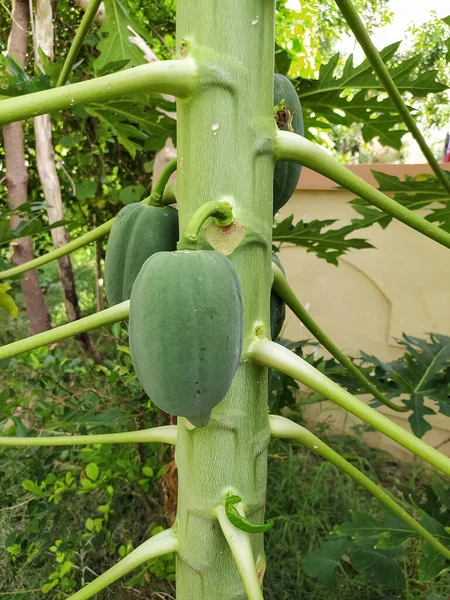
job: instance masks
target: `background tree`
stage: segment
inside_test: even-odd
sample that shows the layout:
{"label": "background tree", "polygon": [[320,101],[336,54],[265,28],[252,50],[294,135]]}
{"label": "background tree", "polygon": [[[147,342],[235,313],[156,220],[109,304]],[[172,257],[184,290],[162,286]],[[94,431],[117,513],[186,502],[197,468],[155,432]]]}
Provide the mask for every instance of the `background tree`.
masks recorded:
{"label": "background tree", "polygon": [[[36,144],[36,161],[37,169],[47,207],[48,223],[53,225],[64,220],[64,213],[59,180],[56,168],[52,137],[51,115],[43,115],[34,118],[34,129]],[[34,58],[36,70],[43,70],[43,57],[48,61],[53,62],[53,46],[54,20],[52,2],[48,0],[36,0],[33,33]],[[58,259],[59,275],[64,297],[64,302],[69,322],[79,319],[81,315],[70,256],[65,255]],[[65,226],[51,228],[51,237],[54,248],[58,248],[68,243],[69,239]],[[101,362],[101,356],[94,348],[87,333],[82,333],[78,338],[85,352],[93,356],[97,362]]]}
{"label": "background tree", "polygon": [[[3,139],[5,154],[6,178],[9,203],[12,209],[17,211],[28,199],[28,175],[25,160],[23,127],[21,123],[14,123],[3,127]],[[46,307],[43,293],[41,289],[36,271],[29,271],[21,281],[21,286],[24,297],[31,329],[34,334],[50,329],[50,315]],[[15,59],[19,65],[25,65],[28,43],[28,31],[30,18],[28,2],[21,0],[13,1],[12,9],[11,30],[7,48],[9,56]],[[14,263],[19,265],[33,259],[33,242],[31,237],[19,237],[14,244]],[[21,219],[14,213],[11,217],[11,226],[14,230],[20,225]]]}

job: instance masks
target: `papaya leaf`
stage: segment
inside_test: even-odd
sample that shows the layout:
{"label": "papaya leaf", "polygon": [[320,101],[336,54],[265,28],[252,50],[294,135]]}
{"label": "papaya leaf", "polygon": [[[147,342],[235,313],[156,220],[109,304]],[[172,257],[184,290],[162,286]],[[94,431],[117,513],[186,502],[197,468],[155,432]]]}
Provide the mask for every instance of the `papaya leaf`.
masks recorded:
{"label": "papaya leaf", "polygon": [[[439,477],[431,484],[423,486],[419,491],[413,487],[409,486],[403,489],[403,494],[415,508],[421,511],[422,515],[421,524],[426,528],[434,535],[440,538],[443,543],[450,546],[450,537],[447,532],[446,528],[450,525],[450,512],[445,510],[445,506],[436,491],[436,487],[447,490],[448,492],[448,485],[444,477]],[[444,529],[440,529],[441,525]]]}
{"label": "papaya leaf", "polygon": [[[362,134],[366,142],[378,137],[383,144],[400,150],[402,138],[407,131],[390,99],[385,97],[385,91],[367,59],[355,67],[353,54],[348,57],[343,67],[340,63],[340,54],[335,54],[327,64],[321,66],[318,80],[307,80],[298,78],[295,83],[303,108],[306,128],[318,126],[326,129],[327,125],[351,125],[355,123],[363,123]],[[438,80],[438,72],[433,69],[421,69],[423,55],[419,53],[413,57],[391,66],[390,72],[401,93],[407,92],[416,97],[425,97],[429,94],[443,91],[448,88]],[[397,42],[386,47],[380,51],[382,59],[389,65],[393,60],[400,44]]]}
{"label": "papaya leaf", "polygon": [[120,202],[124,205],[140,201],[146,194],[147,190],[144,186],[140,185],[132,185],[122,188],[118,193],[118,198]]}
{"label": "papaya leaf", "polygon": [[76,188],[75,195],[77,199],[81,201],[94,198],[96,194],[97,188],[97,182],[92,180],[84,180],[86,181],[76,182]]}
{"label": "papaya leaf", "polygon": [[86,111],[92,116],[97,117],[101,123],[115,135],[131,156],[135,156],[136,152],[145,148],[145,150],[158,151],[163,147],[168,137],[176,140],[176,121],[166,114],[156,109],[174,110],[173,104],[166,102],[161,98],[149,97],[133,98],[133,102],[123,100],[101,105],[94,104],[86,107]]}
{"label": "papaya leaf", "polygon": [[447,512],[450,511],[450,485],[444,481],[440,480],[438,481],[433,481],[431,484],[431,488],[441,504],[443,506],[447,509]]}
{"label": "papaya leaf", "polygon": [[292,59],[289,54],[288,51],[282,48],[277,44],[275,46],[275,72],[286,76],[289,70],[291,65]]}
{"label": "papaya leaf", "polygon": [[[64,61],[60,60],[55,62],[51,61],[45,52],[39,46],[38,51],[43,72],[50,80],[50,87],[55,87],[57,83],[58,79],[64,63]],[[80,61],[74,65],[73,68],[74,69],[79,65],[81,61]]]}
{"label": "papaya leaf", "polygon": [[[389,588],[403,589],[404,583],[403,569],[399,563],[407,554],[409,546],[408,540],[418,537],[416,532],[408,527],[405,523],[386,509],[381,520],[376,519],[368,513],[359,511],[351,511],[352,520],[334,526],[332,534],[346,541],[347,545],[345,552],[354,568],[362,573],[370,580]],[[449,519],[448,511],[444,510],[444,505],[433,489],[445,487],[445,502],[450,503],[449,487],[443,479],[418,490],[414,488],[403,488],[404,499],[412,508],[421,513],[420,524],[444,545],[450,548],[450,535],[445,524]],[[420,547],[422,554],[419,558],[419,582],[429,582],[449,569],[446,559],[430,545],[419,538],[421,542]]]}
{"label": "papaya leaf", "polygon": [[[62,225],[67,225],[67,221],[64,220],[56,222],[51,225],[43,222],[39,216],[22,220],[14,230],[9,230],[9,219],[0,219],[0,246],[7,244],[16,239],[23,237],[36,235],[45,232]],[[6,221],[8,223],[8,227],[4,226]]]}
{"label": "papaya leaf", "polygon": [[34,77],[30,77],[19,63],[12,57],[6,57],[0,56],[0,93],[1,97],[14,97],[35,92],[46,90],[51,87],[51,78],[49,75],[40,73]]}
{"label": "papaya leaf", "polygon": [[130,60],[128,59],[118,61],[110,62],[100,69],[97,69],[96,76],[98,77],[110,74],[119,71],[123,68],[129,64]]}
{"label": "papaya leaf", "polygon": [[145,38],[145,31],[142,30],[139,22],[130,15],[127,7],[119,0],[105,0],[105,17],[99,32],[102,38],[97,46],[100,56],[92,63],[96,71],[102,72],[108,64],[115,63],[117,64],[126,62],[128,67],[136,66],[146,62],[143,52],[133,43],[128,39],[136,33]]}
{"label": "papaya leaf", "polygon": [[418,565],[418,579],[419,583],[424,583],[432,581],[450,570],[445,557],[435,549],[427,545],[421,545],[420,548],[424,553],[424,555],[421,559]]}
{"label": "papaya leaf", "polygon": [[353,249],[374,248],[367,240],[356,238],[347,238],[348,235],[358,229],[369,226],[369,224],[361,225],[362,220],[355,220],[349,225],[336,229],[329,228],[337,221],[333,219],[323,220],[315,220],[308,222],[301,220],[295,225],[293,225],[293,214],[279,223],[275,224],[273,231],[273,242],[289,243],[307,248],[307,252],[314,252],[319,257],[334,265],[338,265],[338,258],[342,256]]}
{"label": "papaya leaf", "polygon": [[18,317],[18,308],[12,296],[8,293],[11,288],[8,284],[0,283],[0,307],[7,311],[11,317]]}
{"label": "papaya leaf", "polygon": [[[391,197],[403,206],[411,210],[418,210],[427,209],[431,213],[424,217],[429,221],[435,223],[445,230],[450,232],[450,203],[448,195],[435,175],[426,174],[413,177],[408,175],[401,181],[398,177],[375,171],[371,171],[378,184],[378,189]],[[377,209],[370,206],[364,201],[359,198],[351,202],[354,209],[361,214],[365,211],[370,211],[376,223],[376,214],[380,215],[378,223],[383,227],[387,226],[393,219]],[[450,172],[444,171],[446,177],[450,180]]]}
{"label": "papaya leaf", "polygon": [[450,337],[436,334],[429,334],[429,340],[408,336],[404,334],[402,339],[395,340],[406,350],[402,357],[392,362],[386,363],[361,351],[362,360],[375,366],[375,375],[379,387],[388,393],[389,397],[394,398],[406,393],[410,397],[403,402],[413,411],[409,421],[414,432],[419,438],[430,429],[430,424],[424,419],[426,415],[436,414],[434,409],[426,407],[424,403],[426,399],[434,400],[443,414],[450,415]]}
{"label": "papaya leaf", "polygon": [[240,514],[235,505],[241,502],[242,500],[238,495],[229,495],[225,501],[225,511],[228,519],[236,528],[249,533],[263,533],[268,531],[273,527],[274,523],[272,520],[268,520],[266,523],[260,524],[248,519]]}

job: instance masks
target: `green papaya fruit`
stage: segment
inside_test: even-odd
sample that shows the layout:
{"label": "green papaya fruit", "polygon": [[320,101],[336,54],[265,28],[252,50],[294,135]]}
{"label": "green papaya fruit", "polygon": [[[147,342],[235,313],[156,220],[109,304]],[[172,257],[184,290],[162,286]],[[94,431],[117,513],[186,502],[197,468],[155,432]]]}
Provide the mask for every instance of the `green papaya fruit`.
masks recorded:
{"label": "green papaya fruit", "polygon": [[[278,106],[283,101],[283,106],[275,115],[278,128],[285,131],[291,131],[303,136],[304,134],[304,128],[301,104],[297,93],[293,85],[289,79],[283,75],[279,74],[274,74],[274,106]],[[281,161],[277,163],[274,173],[273,188],[273,214],[276,214],[287,202],[291,197],[295,190],[301,174],[302,166],[292,162]]]}

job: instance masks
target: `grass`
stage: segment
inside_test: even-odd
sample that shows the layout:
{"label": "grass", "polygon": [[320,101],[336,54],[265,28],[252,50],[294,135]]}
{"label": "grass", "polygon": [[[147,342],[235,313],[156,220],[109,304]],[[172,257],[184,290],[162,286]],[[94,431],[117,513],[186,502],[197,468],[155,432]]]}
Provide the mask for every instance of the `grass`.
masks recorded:
{"label": "grass", "polygon": [[[308,452],[281,442],[276,442],[271,448],[268,494],[267,515],[275,520],[275,528],[265,536],[268,566],[265,581],[265,600],[394,600],[447,600],[450,587],[450,576],[446,575],[427,585],[417,585],[415,568],[419,552],[416,544],[412,544],[404,567],[407,578],[407,590],[400,592],[393,592],[368,582],[348,565],[338,571],[336,590],[328,590],[302,572],[302,558],[310,551],[320,546],[335,526],[348,518],[350,509],[357,509],[377,516],[381,513],[378,505],[364,491],[334,468]],[[132,539],[137,545],[150,523],[164,523],[159,504],[158,485],[153,486],[147,501],[134,485],[117,476],[113,506],[115,513],[107,530],[111,544],[102,539],[97,555],[92,550],[93,536],[75,541],[73,532],[83,528],[87,518],[95,516],[95,508],[105,500],[102,489],[83,495],[68,491],[57,505],[41,503],[42,521],[36,539],[45,538],[52,544],[57,539],[63,539],[69,549],[72,541],[76,550],[73,560],[79,569],[90,569],[85,573],[88,580],[112,565],[116,558],[118,546]],[[4,547],[6,533],[12,530],[24,531],[35,518],[29,514],[39,509],[39,500],[20,504],[29,500],[20,483],[23,479],[44,477],[49,470],[57,474],[82,471],[88,461],[93,461],[93,454],[84,456],[77,450],[69,450],[62,465],[60,451],[32,450],[1,452],[2,487],[9,486],[8,495],[3,494],[0,511],[0,545]],[[422,474],[404,466],[396,465],[382,453],[369,449],[347,437],[337,437],[328,440],[334,447],[348,455],[350,460],[363,466],[367,473],[381,478],[380,482],[397,494],[399,486],[420,480]],[[47,550],[40,555],[24,557],[13,566],[5,553],[0,560],[0,595],[16,589],[38,589],[55,567],[55,555]],[[173,584],[148,573],[135,582],[123,580],[98,596],[103,599],[168,598],[174,595]],[[45,598],[41,592],[13,594],[15,600]],[[97,450],[102,456],[95,457],[101,468],[112,458],[109,450]],[[119,462],[130,459],[125,455],[113,457]],[[4,510],[7,506],[16,506],[15,510]],[[32,535],[28,534],[30,544],[34,543]],[[170,594],[159,596],[155,592]]]}
{"label": "grass", "polygon": [[[269,464],[269,476],[267,516],[275,520],[275,526],[266,536],[266,546],[268,567],[265,580],[265,600],[388,600],[393,599],[416,600],[427,600],[432,593],[430,600],[448,600],[450,589],[450,576],[447,574],[430,584],[420,585],[416,583],[419,552],[416,542],[410,545],[408,559],[404,566],[408,589],[401,592],[394,592],[368,582],[348,565],[337,571],[337,588],[330,591],[303,573],[302,558],[309,552],[316,549],[329,538],[334,526],[350,519],[350,509],[366,512],[376,517],[382,515],[378,503],[355,483],[332,466],[304,449],[277,442],[271,449],[272,457]],[[399,488],[409,485],[416,487],[424,482],[424,473],[411,465],[398,465],[387,454],[369,448],[352,437],[337,436],[326,440],[330,445],[368,475],[374,478],[395,495],[399,496]]]}

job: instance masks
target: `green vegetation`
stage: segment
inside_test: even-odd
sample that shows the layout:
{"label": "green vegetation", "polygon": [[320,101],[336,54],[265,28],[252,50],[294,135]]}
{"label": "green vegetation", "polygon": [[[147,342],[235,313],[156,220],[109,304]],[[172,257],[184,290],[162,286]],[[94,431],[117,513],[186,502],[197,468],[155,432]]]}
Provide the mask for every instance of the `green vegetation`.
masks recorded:
{"label": "green vegetation", "polygon": [[[390,364],[361,352],[358,358],[345,356],[310,317],[292,291],[276,254],[284,242],[300,247],[337,266],[343,254],[373,246],[353,233],[375,225],[386,229],[394,219],[445,248],[450,248],[449,174],[442,170],[427,141],[427,128],[415,124],[436,98],[435,123],[449,91],[448,61],[430,50],[416,31],[415,56],[401,55],[398,43],[378,51],[368,37],[372,28],[391,19],[388,0],[317,0],[293,13],[280,1],[182,0],[174,1],[111,0],[57,4],[41,0],[30,10],[29,0],[15,0],[4,20],[9,36],[0,42],[0,119],[6,187],[0,194],[0,540],[0,596],[86,600],[94,596],[129,598],[148,597],[184,600],[253,600],[294,598],[392,600],[445,600],[450,584],[450,458],[421,439],[431,427],[427,416],[450,413],[450,337],[437,333],[397,340],[404,354]],[[343,166],[335,133],[349,136],[357,129],[367,145],[374,140],[401,153],[404,133],[412,133],[435,175],[402,179],[376,174],[378,190]],[[276,212],[287,205],[305,165],[359,196],[351,203],[358,216],[336,228],[334,218],[294,222],[292,215],[280,221]],[[331,401],[364,422],[353,437],[335,436],[325,426],[309,432],[303,406]],[[382,452],[368,449],[360,440],[369,425],[438,470],[431,472],[413,463],[397,464]],[[322,359],[315,342],[279,340],[287,304],[333,358]],[[361,64],[335,53],[336,34],[352,30],[368,56]],[[381,403],[409,414],[412,434],[377,409]],[[442,32],[426,25],[442,51],[449,49],[447,17]],[[356,397],[371,392],[368,402]]]}

